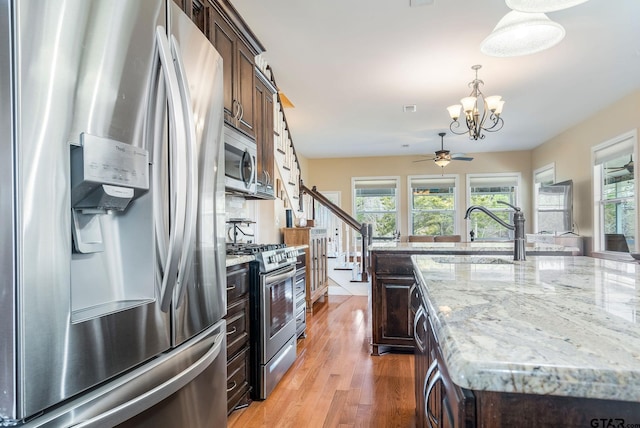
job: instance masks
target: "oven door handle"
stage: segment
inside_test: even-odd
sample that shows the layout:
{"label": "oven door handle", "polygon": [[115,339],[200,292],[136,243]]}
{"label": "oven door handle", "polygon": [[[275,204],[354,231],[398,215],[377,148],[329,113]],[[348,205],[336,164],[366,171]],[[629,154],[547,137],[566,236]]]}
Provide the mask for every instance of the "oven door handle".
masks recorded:
{"label": "oven door handle", "polygon": [[265,276],[265,283],[268,287],[271,284],[283,281],[284,280],[294,277],[296,273],[296,270],[295,265],[291,265],[291,266],[288,271],[283,272],[283,273],[272,276],[268,275]]}

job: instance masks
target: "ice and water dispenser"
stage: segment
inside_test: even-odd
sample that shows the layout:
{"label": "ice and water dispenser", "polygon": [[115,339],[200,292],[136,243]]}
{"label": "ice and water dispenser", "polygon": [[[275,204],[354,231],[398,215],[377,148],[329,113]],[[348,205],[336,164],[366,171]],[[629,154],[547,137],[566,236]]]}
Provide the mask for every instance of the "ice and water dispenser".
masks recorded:
{"label": "ice and water dispenser", "polygon": [[150,190],[150,168],[148,151],[122,142],[82,133],[78,144],[71,144],[70,155],[71,193],[71,235],[72,240],[71,269],[71,293],[72,321],[79,322],[154,301],[157,297],[154,285],[155,264],[153,210],[153,200]]}
{"label": "ice and water dispenser", "polygon": [[147,150],[116,141],[82,133],[79,146],[71,146],[71,184],[72,226],[75,251],[82,253],[92,253],[104,250],[104,242],[98,216],[113,211],[124,211],[133,199],[149,189],[148,165],[149,159]]}

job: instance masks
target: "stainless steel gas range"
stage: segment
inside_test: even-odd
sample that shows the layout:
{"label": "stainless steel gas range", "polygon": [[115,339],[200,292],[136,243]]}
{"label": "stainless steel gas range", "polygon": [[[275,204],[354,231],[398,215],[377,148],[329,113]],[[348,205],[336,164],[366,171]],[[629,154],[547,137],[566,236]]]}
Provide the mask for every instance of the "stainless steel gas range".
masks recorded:
{"label": "stainless steel gas range", "polygon": [[257,244],[228,244],[227,252],[235,254],[253,254],[257,260],[250,263],[250,310],[251,332],[250,336],[251,346],[251,380],[254,399],[266,399],[277,384],[294,362],[296,357],[295,277],[296,271],[297,251],[282,244],[263,245]]}

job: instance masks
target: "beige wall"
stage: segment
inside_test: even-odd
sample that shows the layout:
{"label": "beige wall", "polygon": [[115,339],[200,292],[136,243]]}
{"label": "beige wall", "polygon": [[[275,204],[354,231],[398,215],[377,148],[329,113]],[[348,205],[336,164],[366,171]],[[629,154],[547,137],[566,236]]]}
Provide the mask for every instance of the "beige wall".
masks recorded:
{"label": "beige wall", "polygon": [[[525,213],[527,230],[532,231],[531,210],[532,171],[555,161],[556,181],[572,179],[574,183],[574,219],[577,233],[589,239],[592,235],[592,220],[591,147],[640,127],[640,90],[603,109],[599,113],[530,151],[522,151],[487,153],[467,153],[475,158],[472,162],[454,161],[443,170],[447,174],[460,174],[460,186],[464,189],[467,173],[521,172],[521,204]],[[342,208],[348,212],[352,212],[351,177],[388,176],[399,176],[401,189],[400,212],[401,235],[406,236],[408,232],[408,213],[407,176],[441,174],[442,170],[430,161],[415,163],[416,156],[307,159],[298,154],[305,185],[309,187],[317,186],[319,191],[340,191],[342,196]],[[250,201],[249,206],[258,219],[258,234],[261,242],[281,242],[282,238],[280,230],[284,225],[286,208],[281,200],[271,201]],[[460,202],[464,206],[466,196],[463,191]],[[590,243],[587,239],[585,251],[590,252]],[[466,234],[466,229],[460,228],[460,234]],[[459,225],[464,225],[463,220],[459,219]]]}
{"label": "beige wall", "polygon": [[[454,161],[443,170],[435,165],[432,161],[413,162],[422,157],[416,156],[343,158],[308,159],[308,181],[304,181],[308,187],[317,186],[319,191],[341,191],[342,208],[352,214],[351,177],[392,176],[400,176],[400,231],[402,236],[408,236],[408,205],[407,176],[414,175],[459,174],[460,186],[462,190],[460,203],[464,208],[466,197],[464,192],[467,173],[488,173],[521,172],[521,204],[527,219],[530,215],[531,161],[530,151],[513,151],[511,152],[485,153],[467,153],[475,159],[471,162],[459,161]],[[467,233],[462,218],[464,211],[459,209],[459,233],[463,235]],[[527,224],[528,230],[532,225]]]}
{"label": "beige wall", "polygon": [[[597,114],[589,118],[531,151],[532,169],[534,170],[555,161],[556,181],[572,179],[574,183],[574,220],[576,227],[576,232],[587,238],[591,238],[593,234],[593,224],[591,148],[625,133],[640,128],[640,90],[630,95],[605,108]],[[587,239],[585,252],[590,253],[591,249],[591,241]]]}

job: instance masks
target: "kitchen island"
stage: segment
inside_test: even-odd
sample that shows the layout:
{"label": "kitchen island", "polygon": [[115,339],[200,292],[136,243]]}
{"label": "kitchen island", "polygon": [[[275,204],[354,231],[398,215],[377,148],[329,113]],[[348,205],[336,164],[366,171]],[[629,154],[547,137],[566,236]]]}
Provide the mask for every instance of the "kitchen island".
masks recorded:
{"label": "kitchen island", "polygon": [[[412,351],[414,347],[413,321],[414,315],[410,308],[411,295],[415,293],[413,268],[410,257],[416,254],[464,255],[475,254],[502,255],[513,255],[513,242],[439,242],[413,243],[389,241],[373,243],[369,248],[371,255],[372,297],[372,355],[378,355],[382,351],[390,350],[403,351]],[[543,255],[575,255],[580,253],[580,248],[543,243],[533,243],[526,246],[527,257]]]}
{"label": "kitchen island", "polygon": [[[636,315],[640,309],[640,293],[636,286],[640,281],[640,270],[638,264],[579,257],[538,256],[522,262],[515,262],[508,257],[477,255],[413,256],[419,298],[415,323],[417,348],[416,367],[416,398],[421,398],[423,406],[418,406],[419,419],[474,426],[616,426],[621,423],[640,423],[640,329]],[[602,425],[602,419],[611,420],[612,425]]]}

